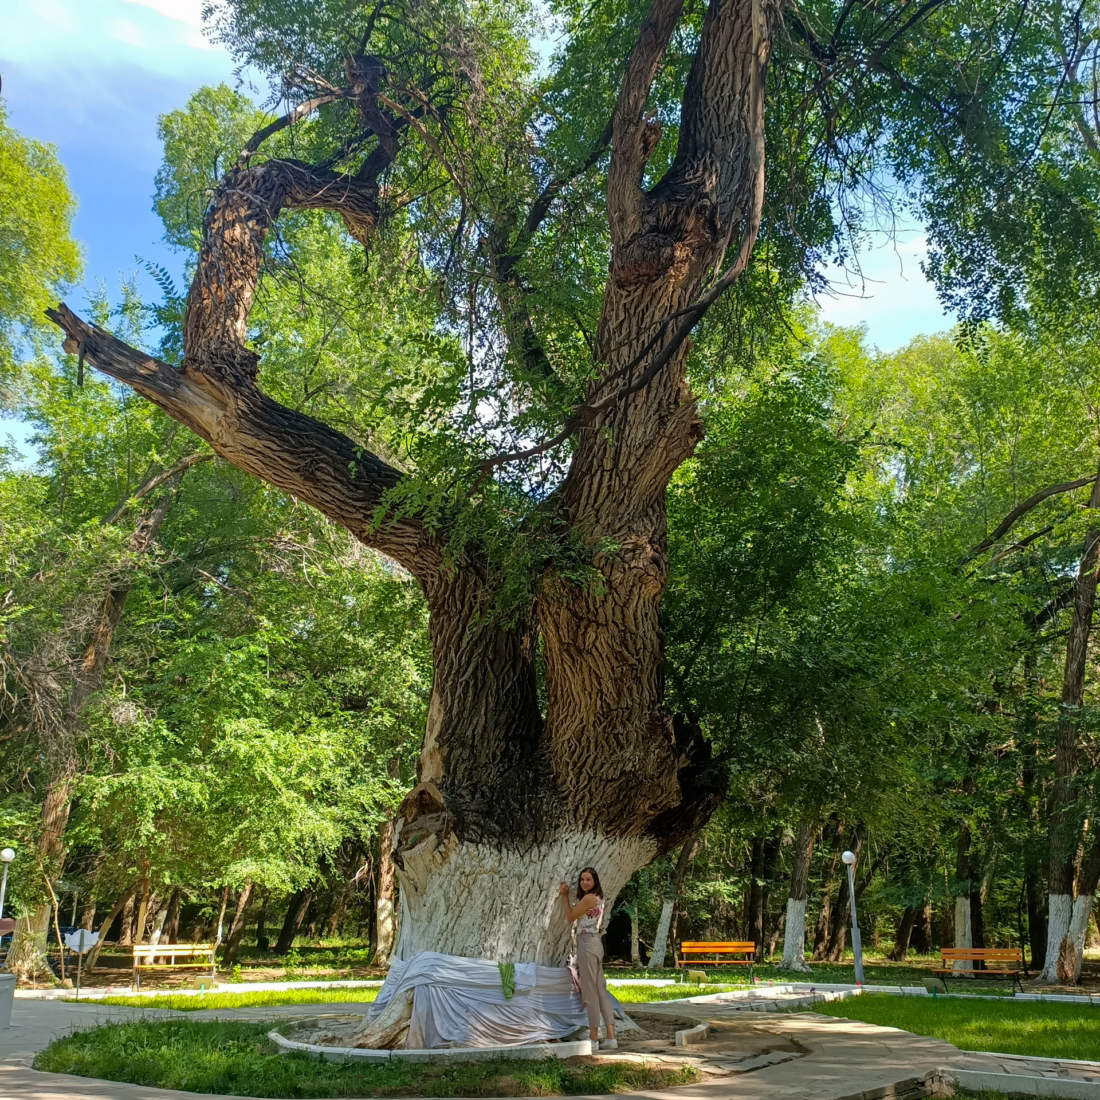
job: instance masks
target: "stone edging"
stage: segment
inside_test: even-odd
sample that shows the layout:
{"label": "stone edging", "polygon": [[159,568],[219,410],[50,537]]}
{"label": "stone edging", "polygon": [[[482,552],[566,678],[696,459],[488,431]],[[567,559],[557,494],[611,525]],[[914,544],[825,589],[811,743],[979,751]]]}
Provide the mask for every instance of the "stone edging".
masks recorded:
{"label": "stone edging", "polygon": [[546,1042],[519,1045],[472,1048],[399,1049],[375,1049],[340,1047],[307,1043],[289,1039],[275,1028],[266,1035],[279,1049],[280,1053],[299,1052],[313,1055],[327,1061],[375,1063],[393,1061],[404,1061],[416,1063],[433,1063],[487,1061],[504,1057],[528,1060],[544,1059],[550,1057],[563,1059],[593,1054],[593,1043],[588,1039],[554,1043]]}
{"label": "stone edging", "polygon": [[709,1024],[704,1022],[687,1029],[677,1030],[675,1034],[675,1047],[681,1048],[704,1042],[709,1034]]}
{"label": "stone edging", "polygon": [[954,1080],[956,1085],[975,1091],[994,1091],[1011,1095],[1058,1098],[1065,1100],[1100,1100],[1100,1082],[1090,1082],[1072,1079],[1033,1076],[964,1069],[943,1069],[942,1073],[947,1077]]}

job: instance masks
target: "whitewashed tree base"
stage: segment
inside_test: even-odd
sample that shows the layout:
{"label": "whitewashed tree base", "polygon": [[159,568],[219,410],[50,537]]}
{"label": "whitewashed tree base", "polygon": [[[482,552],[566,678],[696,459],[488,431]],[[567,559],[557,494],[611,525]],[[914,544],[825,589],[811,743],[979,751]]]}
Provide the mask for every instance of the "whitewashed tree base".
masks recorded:
{"label": "whitewashed tree base", "polygon": [[1069,938],[1074,902],[1073,896],[1067,894],[1049,894],[1048,899],[1048,931],[1047,944],[1044,967],[1036,980],[1054,985],[1068,980],[1061,971],[1060,963],[1064,966],[1066,961],[1062,956],[1067,946],[1073,944]]}
{"label": "whitewashed tree base", "polygon": [[416,821],[397,834],[399,844],[408,832],[418,837],[416,846],[400,849],[397,872],[401,887],[396,960],[408,960],[423,952],[438,952],[466,958],[521,962],[561,967],[569,955],[571,927],[561,905],[558,886],[564,880],[574,893],[581,868],[591,865],[598,869],[608,915],[617,895],[636,870],[650,862],[657,851],[654,842],[643,838],[613,837],[587,830],[564,833],[528,848],[510,851],[493,844],[458,841],[453,834],[426,833],[421,841]]}
{"label": "whitewashed tree base", "polygon": [[807,898],[799,899],[788,897],[784,935],[784,950],[780,969],[808,974],[812,971],[805,958],[805,922],[807,907]]}

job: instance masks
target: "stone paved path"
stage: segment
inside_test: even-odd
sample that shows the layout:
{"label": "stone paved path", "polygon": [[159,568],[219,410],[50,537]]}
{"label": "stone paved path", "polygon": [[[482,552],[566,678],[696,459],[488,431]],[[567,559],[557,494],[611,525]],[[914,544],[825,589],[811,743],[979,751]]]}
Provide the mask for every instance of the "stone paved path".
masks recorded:
{"label": "stone paved path", "polygon": [[[652,1013],[721,1021],[724,1030],[741,1028],[772,1035],[788,1049],[792,1042],[803,1052],[797,1057],[779,1053],[754,1068],[734,1060],[722,1064],[720,1052],[706,1058],[722,1076],[692,1086],[633,1094],[644,1100],[871,1100],[877,1096],[917,1096],[924,1083],[948,1065],[990,1068],[1033,1075],[1047,1065],[1041,1060],[963,1053],[944,1042],[878,1026],[810,1013],[772,1014],[740,1011],[728,1004],[665,1004],[638,1006],[639,1015]],[[18,998],[13,1015],[13,1028],[0,1030],[0,1100],[198,1100],[197,1094],[38,1072],[30,1068],[34,1054],[60,1035],[113,1020],[177,1017],[167,1010],[69,1003]],[[212,1010],[189,1014],[188,1019],[266,1020],[328,1012],[362,1012],[362,1002],[300,1006],[264,1006],[250,1009]],[[1061,1063],[1069,1074],[1100,1079],[1100,1064]]]}
{"label": "stone paved path", "polygon": [[961,1052],[961,1056],[955,1063],[955,1068],[967,1070],[1078,1081],[1094,1083],[1097,1088],[1097,1096],[1100,1097],[1100,1063],[1087,1061],[1037,1058],[1025,1056],[975,1052]]}

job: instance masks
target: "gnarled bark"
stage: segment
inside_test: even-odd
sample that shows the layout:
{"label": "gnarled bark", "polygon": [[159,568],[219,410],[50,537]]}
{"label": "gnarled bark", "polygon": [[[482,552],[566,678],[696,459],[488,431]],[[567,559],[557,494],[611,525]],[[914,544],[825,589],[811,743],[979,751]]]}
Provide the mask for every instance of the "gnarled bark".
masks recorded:
{"label": "gnarled bark", "polygon": [[[582,405],[569,419],[577,441],[568,474],[544,512],[548,533],[563,533],[584,546],[603,583],[582,587],[549,579],[506,624],[487,616],[502,582],[475,544],[445,566],[446,525],[429,527],[415,513],[375,522],[402,473],[330,427],[273,401],[259,388],[259,358],[244,342],[267,235],[283,209],[336,210],[357,239],[368,240],[380,214],[380,175],[399,152],[399,116],[380,88],[381,69],[360,58],[348,68],[349,88],[332,89],[256,135],[214,195],[187,304],[180,369],[141,354],[61,307],[49,315],[65,330],[65,348],[143,395],[208,441],[218,455],[322,511],[365,543],[395,558],[419,580],[429,604],[434,678],[416,789],[403,803],[394,828],[394,860],[402,892],[398,958],[427,949],[508,961],[563,962],[569,937],[555,885],[591,862],[600,872],[609,905],[635,869],[694,835],[712,811],[723,787],[699,731],[674,721],[662,706],[660,602],[669,575],[664,495],[672,473],[694,451],[703,429],[684,378],[688,331],[746,266],[760,225],[764,188],[764,82],[780,8],[778,0],[709,0],[683,94],[677,151],[666,173],[648,191],[642,182],[660,130],[646,112],[652,85],[680,19],[681,0],[653,0],[628,61],[610,128],[607,206],[611,251],[595,346],[596,369]],[[253,167],[250,159],[268,133],[338,98],[358,103],[366,157],[346,173],[281,158]],[[526,364],[538,359],[521,285],[508,278],[496,249],[505,324]],[[539,637],[545,677],[545,709],[535,683]],[[735,257],[722,276],[708,286],[734,241]],[[553,202],[552,185],[535,205]]]}

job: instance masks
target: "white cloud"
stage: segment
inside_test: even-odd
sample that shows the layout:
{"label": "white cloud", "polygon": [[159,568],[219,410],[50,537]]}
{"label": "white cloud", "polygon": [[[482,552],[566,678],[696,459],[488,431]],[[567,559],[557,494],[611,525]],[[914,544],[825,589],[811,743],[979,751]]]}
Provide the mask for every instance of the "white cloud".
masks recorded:
{"label": "white cloud", "polygon": [[113,40],[135,47],[144,48],[147,43],[140,29],[133,23],[125,19],[118,19],[111,23],[108,33]]}
{"label": "white cloud", "polygon": [[124,3],[148,8],[169,19],[184,23],[190,27],[201,28],[202,23],[201,12],[203,0],[123,0]]}
{"label": "white cloud", "polygon": [[173,22],[184,24],[187,29],[183,39],[184,44],[193,49],[214,50],[218,48],[203,35],[202,9],[204,0],[123,0],[123,3],[148,9]]}
{"label": "white cloud", "polygon": [[71,14],[60,0],[37,0],[34,12],[36,18],[41,21],[59,29],[68,29],[74,26]]}

